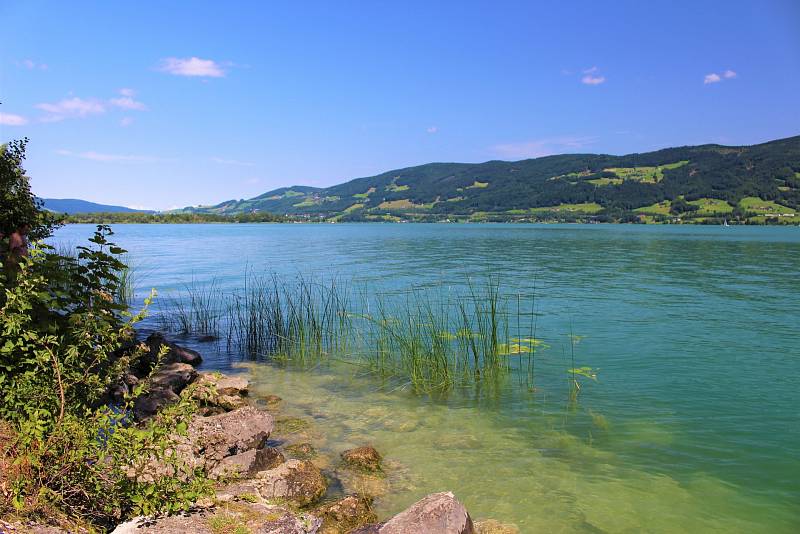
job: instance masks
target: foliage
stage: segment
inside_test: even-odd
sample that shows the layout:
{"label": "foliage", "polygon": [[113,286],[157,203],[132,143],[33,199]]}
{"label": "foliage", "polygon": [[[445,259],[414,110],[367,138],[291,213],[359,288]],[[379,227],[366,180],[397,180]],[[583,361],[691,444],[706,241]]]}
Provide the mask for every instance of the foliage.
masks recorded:
{"label": "foliage", "polygon": [[42,202],[31,193],[29,180],[22,165],[25,158],[25,151],[28,140],[22,139],[0,146],[0,234],[7,236],[14,232],[23,222],[31,225],[30,239],[41,239],[50,236],[52,231],[59,223],[55,216],[41,209]]}
{"label": "foliage", "polygon": [[[0,516],[20,515],[51,520],[58,517],[77,518],[103,528],[132,515],[175,511],[188,508],[207,488],[205,475],[187,468],[175,454],[175,434],[183,432],[195,406],[186,401],[179,402],[143,425],[133,425],[128,413],[136,397],[144,392],[144,386],[138,386],[116,405],[110,402],[109,389],[119,383],[128,368],[142,361],[148,350],[135,342],[133,326],[143,318],[153,295],[145,301],[145,308],[134,315],[115,298],[120,286],[118,273],[125,267],[118,258],[124,251],[107,240],[112,233],[109,227],[99,226],[89,246],[77,246],[78,256],[61,256],[45,248],[32,250],[32,257],[21,262],[13,281],[0,274],[3,290],[0,299],[0,468]],[[152,466],[157,462],[162,467],[154,476]]]}

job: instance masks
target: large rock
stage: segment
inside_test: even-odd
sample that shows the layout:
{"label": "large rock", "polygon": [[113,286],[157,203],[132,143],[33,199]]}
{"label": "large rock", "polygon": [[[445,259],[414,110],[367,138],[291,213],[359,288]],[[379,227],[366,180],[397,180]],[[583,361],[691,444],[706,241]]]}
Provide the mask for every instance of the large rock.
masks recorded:
{"label": "large rock", "polygon": [[335,502],[325,504],[315,509],[312,513],[323,521],[319,534],[338,534],[345,533],[378,520],[372,509],[372,498],[353,495],[349,495]]}
{"label": "large rock", "polygon": [[178,394],[196,379],[198,373],[191,365],[184,363],[173,363],[162,366],[149,379],[147,392],[137,398],[134,404],[134,416],[140,421],[152,416],[164,407],[179,400]]}
{"label": "large rock", "polygon": [[405,534],[414,533],[437,534],[475,534],[476,532],[469,514],[464,507],[451,492],[430,494],[406,510],[398,514],[383,524],[371,525],[355,530],[350,534]]}
{"label": "large rock", "polygon": [[137,421],[142,421],[154,415],[163,408],[178,401],[180,397],[169,388],[151,388],[147,393],[142,395],[135,400],[134,405],[134,416]]}
{"label": "large rock", "polygon": [[191,365],[184,363],[172,363],[163,366],[156,371],[151,377],[149,382],[153,388],[166,388],[170,389],[176,393],[180,393],[184,388],[195,380],[198,375],[196,370]]}
{"label": "large rock", "polygon": [[327,489],[327,483],[319,468],[309,461],[290,460],[274,469],[258,473],[252,482],[256,486],[261,497],[268,500],[281,499],[289,501],[299,506],[306,506],[319,500],[325,493]]}
{"label": "large rock", "polygon": [[191,392],[192,398],[200,404],[204,413],[211,414],[234,410],[242,407],[247,404],[243,397],[248,395],[249,382],[244,377],[223,375],[219,373],[201,373],[195,382]]}
{"label": "large rock", "polygon": [[364,446],[344,451],[341,456],[344,461],[348,466],[371,472],[377,472],[381,471],[381,464],[382,458],[375,448],[368,446]]}
{"label": "large rock", "polygon": [[222,461],[226,457],[240,454],[250,450],[263,448],[274,427],[273,417],[269,414],[252,407],[248,406],[230,412],[208,417],[195,417],[190,423],[186,440],[193,450],[194,455],[201,457],[205,460],[207,466],[212,466]]}
{"label": "large rock", "polygon": [[156,365],[162,347],[165,347],[166,353],[162,361],[162,365],[167,365],[173,363],[185,363],[195,367],[202,363],[202,358],[200,354],[194,350],[188,349],[167,341],[163,334],[157,332],[150,335],[145,341],[149,351],[140,361],[137,369],[141,377]]}
{"label": "large rock", "polygon": [[225,457],[211,470],[210,475],[213,478],[219,478],[225,476],[248,477],[253,477],[259,472],[273,469],[285,462],[285,457],[278,449],[271,447],[266,447],[258,450],[254,449],[236,455]]}

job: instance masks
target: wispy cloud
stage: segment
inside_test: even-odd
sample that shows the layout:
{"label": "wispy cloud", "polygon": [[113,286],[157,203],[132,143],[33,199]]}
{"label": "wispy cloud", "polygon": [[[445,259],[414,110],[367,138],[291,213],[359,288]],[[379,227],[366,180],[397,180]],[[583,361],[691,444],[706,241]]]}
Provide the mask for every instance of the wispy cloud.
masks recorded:
{"label": "wispy cloud", "polygon": [[581,83],[588,85],[599,85],[605,82],[606,78],[598,73],[598,67],[594,66],[590,68],[583,71],[583,76],[581,79]]}
{"label": "wispy cloud", "polygon": [[120,121],[120,126],[125,127],[127,127],[134,123],[134,119],[131,117],[123,117]]}
{"label": "wispy cloud", "polygon": [[56,153],[63,156],[73,157],[100,162],[154,162],[159,159],[151,156],[137,155],[129,155],[100,153],[95,151],[75,152],[63,149],[58,149]]}
{"label": "wispy cloud", "polygon": [[147,109],[147,106],[143,103],[134,99],[135,91],[128,88],[124,88],[119,90],[120,97],[110,99],[109,101],[111,105],[123,109],[143,111]]}
{"label": "wispy cloud", "polygon": [[224,77],[226,73],[222,66],[213,60],[207,59],[202,59],[197,57],[181,58],[169,57],[161,60],[158,70],[171,74],[180,76],[199,77]]}
{"label": "wispy cloud", "polygon": [[18,66],[30,70],[48,70],[48,65],[43,63],[39,63],[31,59],[24,59],[21,61],[16,62]]}
{"label": "wispy cloud", "polygon": [[247,166],[249,167],[254,165],[253,163],[232,159],[227,159],[216,157],[214,157],[210,160],[215,163],[227,165],[243,166]]}
{"label": "wispy cloud", "polygon": [[438,132],[439,128],[436,126],[431,126],[427,128],[426,131],[429,134],[434,134]]}
{"label": "wispy cloud", "polygon": [[49,114],[40,119],[45,122],[54,122],[70,118],[78,118],[105,113],[106,109],[105,105],[100,101],[92,99],[86,100],[76,97],[71,97],[55,103],[39,103],[35,107]]}
{"label": "wispy cloud", "polygon": [[28,123],[28,119],[20,115],[13,114],[0,112],[0,125],[9,126],[20,126],[24,125]]}
{"label": "wispy cloud", "polygon": [[738,76],[736,72],[732,70],[728,69],[720,74],[716,73],[710,73],[705,75],[703,83],[706,85],[711,84],[722,82],[722,81],[735,78]]}
{"label": "wispy cloud", "polygon": [[511,143],[498,144],[491,147],[491,151],[500,157],[508,159],[516,159],[533,158],[562,153],[573,152],[579,151],[588,146],[593,144],[597,141],[597,137],[584,136],[582,137],[561,137]]}

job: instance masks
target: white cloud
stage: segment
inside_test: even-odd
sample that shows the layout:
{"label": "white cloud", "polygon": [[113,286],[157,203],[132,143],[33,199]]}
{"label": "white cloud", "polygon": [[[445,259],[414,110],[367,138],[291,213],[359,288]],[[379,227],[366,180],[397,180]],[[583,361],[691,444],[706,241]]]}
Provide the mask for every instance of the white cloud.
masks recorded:
{"label": "white cloud", "polygon": [[712,84],[721,82],[730,79],[736,78],[738,74],[734,71],[729,69],[720,74],[716,73],[712,73],[705,75],[703,84]]}
{"label": "white cloud", "polygon": [[28,119],[24,117],[19,115],[0,112],[0,125],[11,126],[20,126],[24,125],[28,123]]}
{"label": "white cloud", "polygon": [[119,90],[120,97],[110,99],[109,103],[113,106],[118,107],[123,109],[143,111],[148,108],[145,104],[134,99],[135,93],[134,89],[124,88]]}
{"label": "white cloud", "polygon": [[490,151],[503,158],[510,159],[516,159],[533,158],[562,153],[579,151],[585,147],[596,142],[596,137],[562,137],[494,145]]}
{"label": "white cloud", "polygon": [[50,114],[40,119],[45,122],[54,122],[62,120],[66,118],[76,118],[105,113],[106,109],[103,103],[93,99],[85,100],[77,97],[73,97],[54,103],[39,103],[35,107]]}
{"label": "white cloud", "polygon": [[228,165],[243,166],[253,166],[253,163],[232,159],[226,159],[217,157],[213,157],[210,161],[220,164]]}
{"label": "white cloud", "polygon": [[113,106],[125,109],[132,110],[137,110],[142,111],[147,109],[146,105],[141,102],[137,101],[130,97],[126,96],[121,96],[121,97],[110,99],[110,102]]}
{"label": "white cloud", "polygon": [[588,85],[598,85],[604,83],[607,79],[603,76],[594,74],[598,72],[598,67],[594,66],[583,70],[584,75],[581,79],[581,83]]}
{"label": "white cloud", "polygon": [[25,59],[16,63],[16,64],[29,70],[36,70],[34,69],[43,70],[47,70],[49,65],[42,63],[38,63],[30,59]]}
{"label": "white cloud", "polygon": [[100,162],[154,162],[158,159],[150,156],[136,155],[127,155],[100,153],[93,151],[89,151],[77,153],[75,152],[63,149],[58,149],[56,153],[63,156],[68,156]]}
{"label": "white cloud", "polygon": [[438,132],[438,130],[439,130],[437,126],[431,126],[426,129],[426,132],[430,134],[434,134]]}
{"label": "white cloud", "polygon": [[123,117],[120,121],[120,126],[125,127],[130,126],[134,121],[134,119],[130,117]]}
{"label": "white cloud", "polygon": [[169,57],[162,60],[158,70],[169,73],[174,75],[196,77],[225,77],[225,70],[213,60],[203,59],[197,57],[185,58],[181,58]]}

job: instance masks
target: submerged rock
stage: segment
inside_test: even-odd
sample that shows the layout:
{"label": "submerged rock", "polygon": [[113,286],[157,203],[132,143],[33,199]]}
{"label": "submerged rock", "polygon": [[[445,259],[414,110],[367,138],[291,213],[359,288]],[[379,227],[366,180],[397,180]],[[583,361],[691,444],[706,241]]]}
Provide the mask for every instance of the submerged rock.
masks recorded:
{"label": "submerged rock", "polygon": [[321,534],[336,534],[345,533],[378,520],[372,509],[372,498],[354,495],[349,495],[335,502],[325,504],[315,509],[312,514],[322,519]]}
{"label": "submerged rock", "polygon": [[382,524],[374,524],[352,531],[351,534],[405,534],[414,533],[437,534],[475,534],[475,528],[467,511],[451,492],[430,494],[406,510],[398,514]]}
{"label": "submerged rock", "polygon": [[485,519],[487,520],[476,521],[474,524],[475,530],[477,534],[519,534],[519,529],[515,525],[502,523],[493,519]]}
{"label": "submerged rock", "polygon": [[325,493],[327,489],[327,483],[319,468],[309,461],[295,460],[290,460],[276,468],[258,473],[253,481],[261,497],[268,500],[287,500],[299,506],[306,506],[318,501]]}
{"label": "submerged rock", "polygon": [[356,448],[347,450],[341,453],[341,457],[348,466],[371,472],[377,472],[381,471],[381,465],[382,457],[373,446],[363,446]]}
{"label": "submerged rock", "polygon": [[311,444],[303,442],[305,443],[300,443],[289,445],[285,447],[286,452],[293,457],[299,459],[309,459],[314,457],[317,455],[316,451]]}

